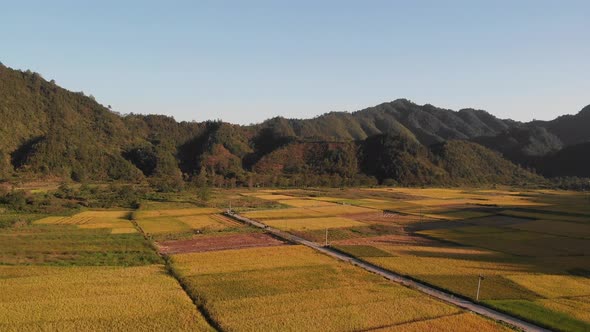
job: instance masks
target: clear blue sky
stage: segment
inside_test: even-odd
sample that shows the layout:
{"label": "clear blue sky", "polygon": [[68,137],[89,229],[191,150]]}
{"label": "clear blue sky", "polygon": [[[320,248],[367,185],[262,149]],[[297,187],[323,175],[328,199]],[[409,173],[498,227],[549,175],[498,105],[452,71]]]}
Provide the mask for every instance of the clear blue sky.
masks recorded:
{"label": "clear blue sky", "polygon": [[520,120],[549,119],[561,114],[576,113],[590,101],[590,1],[525,0],[407,1],[220,1],[23,1],[2,1],[0,5],[0,61],[10,67],[36,71],[66,88],[94,95],[98,101],[122,113],[155,113],[172,115],[178,120],[220,119],[238,123],[257,122],[276,115],[291,117],[312,117],[328,111],[352,111],[399,98],[454,109],[469,107],[484,109],[500,117]]}

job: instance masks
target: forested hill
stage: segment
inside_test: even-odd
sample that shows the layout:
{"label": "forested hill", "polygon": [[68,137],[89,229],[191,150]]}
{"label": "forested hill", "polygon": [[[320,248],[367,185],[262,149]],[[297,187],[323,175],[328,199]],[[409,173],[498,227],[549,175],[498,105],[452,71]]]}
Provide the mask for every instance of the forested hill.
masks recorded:
{"label": "forested hill", "polygon": [[244,126],[212,121],[201,123],[176,121],[172,118],[160,115],[121,115],[96,102],[92,96],[66,90],[30,71],[23,72],[0,65],[0,179],[9,180],[28,178],[55,177],[80,181],[150,181],[165,190],[193,182],[220,186],[241,184],[276,185],[353,185],[383,182],[407,185],[442,184],[446,185],[469,184],[543,182],[542,178],[514,163],[532,167],[527,155],[549,158],[571,142],[582,143],[589,140],[580,123],[587,120],[588,109],[577,115],[563,117],[547,122],[522,123],[499,119],[483,111],[467,109],[456,112],[428,105],[420,106],[402,99],[352,113],[330,113],[308,120],[274,118],[258,125]]}
{"label": "forested hill", "polygon": [[352,113],[336,112],[328,113],[312,119],[301,120],[297,119],[286,119],[278,117],[266,121],[259,126],[269,128],[283,135],[331,140],[362,140],[370,136],[385,133],[408,136],[427,145],[453,139],[467,139],[482,136],[492,136],[497,135],[510,128],[518,126],[517,122],[510,120],[501,120],[484,111],[471,109],[464,109],[457,112],[428,105],[421,106],[404,99],[399,99],[392,102],[382,104]]}

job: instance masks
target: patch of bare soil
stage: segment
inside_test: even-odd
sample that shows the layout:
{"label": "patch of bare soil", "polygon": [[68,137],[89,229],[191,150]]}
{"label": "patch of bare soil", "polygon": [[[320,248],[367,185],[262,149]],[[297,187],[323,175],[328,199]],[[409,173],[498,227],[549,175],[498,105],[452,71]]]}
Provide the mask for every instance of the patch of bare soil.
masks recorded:
{"label": "patch of bare soil", "polygon": [[165,254],[172,254],[198,252],[212,251],[258,247],[283,245],[285,242],[263,233],[247,233],[243,234],[236,234],[220,236],[211,236],[201,237],[185,240],[177,240],[158,242],[157,244],[159,252]]}

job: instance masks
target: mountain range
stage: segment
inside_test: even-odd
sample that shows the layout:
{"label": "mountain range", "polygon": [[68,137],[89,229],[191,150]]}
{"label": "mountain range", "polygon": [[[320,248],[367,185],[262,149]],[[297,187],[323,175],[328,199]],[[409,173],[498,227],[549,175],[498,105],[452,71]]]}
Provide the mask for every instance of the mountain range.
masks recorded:
{"label": "mountain range", "polygon": [[290,119],[276,117],[255,125],[242,126],[218,121],[194,122],[177,122],[173,118],[161,115],[118,114],[83,93],[68,91],[32,72],[15,70],[0,64],[0,179],[56,177],[78,181],[151,181],[165,188],[189,182],[201,182],[219,186],[242,185],[326,185],[335,186],[384,183],[406,185],[456,185],[544,183],[555,177],[590,177],[590,105],[574,115],[565,115],[550,121],[520,122],[508,119],[500,119],[482,110],[466,109],[455,111],[428,105],[418,105],[408,100],[400,99],[351,113],[332,112],[310,119]]}

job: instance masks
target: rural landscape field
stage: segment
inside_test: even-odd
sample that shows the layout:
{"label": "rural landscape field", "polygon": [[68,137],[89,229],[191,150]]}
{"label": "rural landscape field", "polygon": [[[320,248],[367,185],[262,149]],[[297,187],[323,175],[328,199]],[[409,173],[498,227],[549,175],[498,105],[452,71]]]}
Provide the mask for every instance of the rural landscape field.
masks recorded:
{"label": "rural landscape field", "polygon": [[[439,330],[444,331],[496,331],[519,329],[504,321],[480,315],[401,283],[395,282],[292,240],[290,234],[338,253],[352,257],[547,330],[580,331],[590,330],[590,215],[588,194],[556,190],[376,188],[306,189],[213,190],[207,204],[198,199],[198,192],[171,193],[140,201],[138,207],[128,210],[79,208],[59,215],[11,214],[19,220],[1,229],[0,254],[0,328],[4,331],[39,330],[78,330],[287,331],[364,331],[368,330],[407,331]],[[260,223],[260,228],[243,222],[237,216]],[[43,195],[56,189],[42,189]]]}
{"label": "rural landscape field", "polygon": [[0,7],[1,50],[0,55],[0,332],[152,332],[197,331],[226,332],[493,332],[590,332],[590,42],[590,0],[541,1],[537,0],[300,1],[71,1],[3,1]]}

